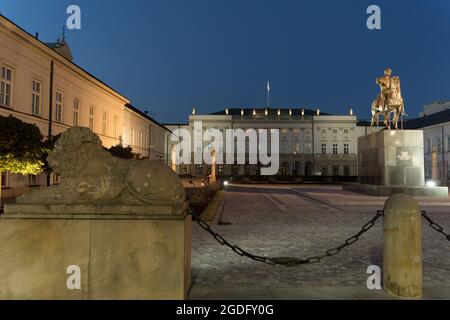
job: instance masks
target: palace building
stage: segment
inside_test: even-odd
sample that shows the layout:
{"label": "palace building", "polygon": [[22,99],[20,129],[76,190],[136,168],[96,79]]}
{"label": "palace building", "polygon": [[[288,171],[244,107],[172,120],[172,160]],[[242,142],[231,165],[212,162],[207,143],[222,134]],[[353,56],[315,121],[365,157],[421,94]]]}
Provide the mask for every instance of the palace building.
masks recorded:
{"label": "palace building", "polygon": [[[184,128],[193,133],[195,121],[201,121],[203,126],[203,132],[211,128],[215,128],[223,132],[227,129],[235,129],[240,128],[244,130],[251,128],[256,130],[261,129],[279,129],[279,170],[277,175],[286,176],[357,176],[357,141],[359,137],[373,130],[368,123],[358,121],[352,110],[346,115],[333,115],[305,108],[227,108],[221,111],[206,115],[198,114],[194,108],[187,124],[167,124],[166,127],[172,131],[178,128]],[[259,176],[260,169],[259,165],[249,164],[225,164],[217,164],[216,175],[221,176]],[[211,166],[203,164],[181,164],[176,167],[177,173],[198,176],[205,176],[211,173]],[[205,148],[210,143],[206,141],[201,145],[192,145],[192,151],[196,148]]]}
{"label": "palace building", "polygon": [[[6,18],[0,14],[0,116],[13,116],[25,122],[37,124],[44,136],[56,135],[73,126],[84,126],[89,128],[99,136],[105,147],[121,144],[132,147],[133,151],[146,158],[160,160],[167,163],[167,142],[170,132],[149,116],[132,105],[129,99],[74,63],[70,49],[64,37],[53,43],[44,43]],[[24,176],[2,172],[2,198],[13,197],[30,190],[30,188],[46,185],[46,175],[32,176]],[[51,177],[52,183],[58,183],[58,176]]]}

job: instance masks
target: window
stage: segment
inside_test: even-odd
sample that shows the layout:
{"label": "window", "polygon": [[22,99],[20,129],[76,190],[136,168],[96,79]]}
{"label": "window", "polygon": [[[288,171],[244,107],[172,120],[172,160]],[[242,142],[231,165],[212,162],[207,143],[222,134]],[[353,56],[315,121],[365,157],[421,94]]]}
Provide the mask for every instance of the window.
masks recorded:
{"label": "window", "polygon": [[437,152],[439,153],[443,152],[441,150],[442,145],[441,143],[441,139],[439,138],[438,137],[436,142],[437,144]]}
{"label": "window", "polygon": [[102,118],[102,135],[106,136],[107,135],[108,123],[108,116],[106,112],[104,112]]}
{"label": "window", "polygon": [[79,117],[80,105],[80,101],[76,99],[74,99],[73,108],[73,126],[78,126],[79,124]]}
{"label": "window", "polygon": [[350,176],[350,170],[349,166],[344,166],[343,169],[344,176]]}
{"label": "window", "polygon": [[0,87],[0,104],[6,106],[11,107],[12,103],[11,99],[12,93],[12,92],[13,70],[5,66],[2,66],[1,74]]}
{"label": "window", "polygon": [[349,145],[350,144],[346,143],[344,145],[344,154],[347,155],[349,154]]}
{"label": "window", "polygon": [[62,123],[63,121],[63,93],[59,91],[57,91],[56,93],[56,97],[55,116],[55,121]]}
{"label": "window", "polygon": [[114,138],[117,138],[118,136],[118,117],[116,116],[114,116]]}
{"label": "window", "polygon": [[1,174],[1,187],[7,187],[8,185],[8,175],[6,171],[2,171]]}
{"label": "window", "polygon": [[201,175],[202,173],[202,165],[196,165],[196,173],[197,175]]}
{"label": "window", "polygon": [[133,147],[135,144],[135,131],[133,128],[131,131],[131,137],[130,142]]}
{"label": "window", "polygon": [[138,139],[139,137],[138,143],[140,148],[143,148],[144,143],[143,142],[143,132],[141,131],[139,131],[139,135]]}
{"label": "window", "polygon": [[337,165],[333,165],[332,169],[333,175],[334,176],[338,176],[339,174],[339,166]]}
{"label": "window", "polygon": [[338,152],[338,145],[337,144],[333,144],[333,153],[335,156]]}
{"label": "window", "polygon": [[323,176],[327,176],[328,174],[328,167],[325,166],[321,168],[321,175]]}
{"label": "window", "polygon": [[429,153],[427,154],[431,153],[431,140],[429,139],[427,139],[426,144],[426,153]]}
{"label": "window", "polygon": [[38,176],[36,175],[30,175],[28,176],[29,178],[29,185],[31,186],[38,185]]}
{"label": "window", "polygon": [[344,129],[344,134],[348,134],[349,132],[349,130],[348,129]]}
{"label": "window", "polygon": [[32,114],[35,115],[40,115],[41,113],[41,92],[42,86],[41,82],[37,80],[33,80],[32,87]]}
{"label": "window", "polygon": [[335,129],[337,128],[333,129],[333,134],[337,134],[337,129]]}
{"label": "window", "polygon": [[321,147],[322,154],[326,154],[326,144],[322,144]]}
{"label": "window", "polygon": [[95,113],[95,109],[94,107],[90,107],[89,112],[89,129],[92,131],[94,131],[94,121]]}
{"label": "window", "polygon": [[219,164],[218,167],[218,174],[221,175],[224,173],[224,166],[223,164]]}
{"label": "window", "polygon": [[447,136],[447,151],[450,152],[450,136]]}

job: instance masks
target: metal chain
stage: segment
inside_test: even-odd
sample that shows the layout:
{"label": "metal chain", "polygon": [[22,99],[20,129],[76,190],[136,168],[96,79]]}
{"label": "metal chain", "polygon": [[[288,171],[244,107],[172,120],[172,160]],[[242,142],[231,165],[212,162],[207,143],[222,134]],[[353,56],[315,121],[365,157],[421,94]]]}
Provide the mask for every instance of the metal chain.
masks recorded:
{"label": "metal chain", "polygon": [[272,258],[255,255],[248,252],[235,245],[231,244],[219,234],[213,231],[208,223],[201,219],[189,207],[188,212],[194,217],[198,225],[210,234],[222,245],[229,247],[234,252],[241,256],[244,256],[252,260],[271,265],[275,265],[294,266],[306,264],[310,264],[319,262],[324,258],[333,256],[341,252],[341,250],[349,246],[359,240],[360,236],[370,230],[374,226],[376,221],[384,214],[383,210],[378,210],[375,216],[371,220],[361,227],[361,230],[356,234],[348,239],[341,245],[326,251],[323,255],[313,256],[305,259],[292,257],[276,257]]}
{"label": "metal chain", "polygon": [[426,211],[421,211],[422,215],[428,222],[430,227],[437,231],[439,233],[443,235],[449,242],[450,240],[450,235],[444,232],[444,228],[438,224],[433,221],[426,213]]}

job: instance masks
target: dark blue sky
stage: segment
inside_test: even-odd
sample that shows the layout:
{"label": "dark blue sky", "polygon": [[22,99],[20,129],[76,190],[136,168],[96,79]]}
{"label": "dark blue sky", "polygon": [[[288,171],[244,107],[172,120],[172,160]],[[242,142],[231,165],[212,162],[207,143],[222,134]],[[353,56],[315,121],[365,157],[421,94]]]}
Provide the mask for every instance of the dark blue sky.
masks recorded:
{"label": "dark blue sky", "polygon": [[[371,102],[379,91],[374,81],[388,65],[401,77],[403,94],[410,117],[415,117],[424,104],[443,99],[450,99],[450,0],[444,0],[342,0],[287,1],[273,0],[74,0],[0,0],[0,9],[4,15],[31,33],[39,32],[42,41],[53,41],[60,35],[67,16],[65,12],[68,5],[77,3],[82,9],[82,29],[78,31],[67,31],[67,38],[77,63],[129,98],[135,106],[148,111],[160,122],[185,122],[193,105],[203,114],[231,107],[266,106],[266,81],[271,80],[271,106],[317,108],[332,113],[346,113],[351,106],[360,118],[369,118]],[[382,15],[382,30],[367,30],[366,25],[366,10],[369,4],[379,4]]]}

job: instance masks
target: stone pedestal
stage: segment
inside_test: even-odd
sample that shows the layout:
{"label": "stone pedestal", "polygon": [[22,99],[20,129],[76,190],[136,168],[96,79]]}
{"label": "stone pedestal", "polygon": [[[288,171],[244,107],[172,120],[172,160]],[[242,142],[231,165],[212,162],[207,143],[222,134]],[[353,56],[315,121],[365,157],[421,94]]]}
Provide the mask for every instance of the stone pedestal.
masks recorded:
{"label": "stone pedestal", "polygon": [[360,192],[377,196],[387,196],[394,193],[405,193],[415,196],[448,196],[448,187],[426,187],[424,181],[424,161],[423,130],[384,130],[364,136],[358,138],[358,184],[345,184],[344,190]]}
{"label": "stone pedestal", "polygon": [[422,241],[421,214],[417,201],[405,194],[395,194],[386,201],[384,208],[384,237],[383,260],[384,289],[391,295],[407,298],[420,298],[422,295]]}
{"label": "stone pedestal", "polygon": [[[191,250],[191,217],[187,215],[185,208],[175,208],[163,206],[106,206],[84,205],[5,205],[5,211],[0,220],[0,299],[185,299],[190,286],[191,276],[190,264]],[[70,275],[65,272],[70,265],[79,266],[81,273],[81,288],[71,290],[67,288],[66,282]]]}

